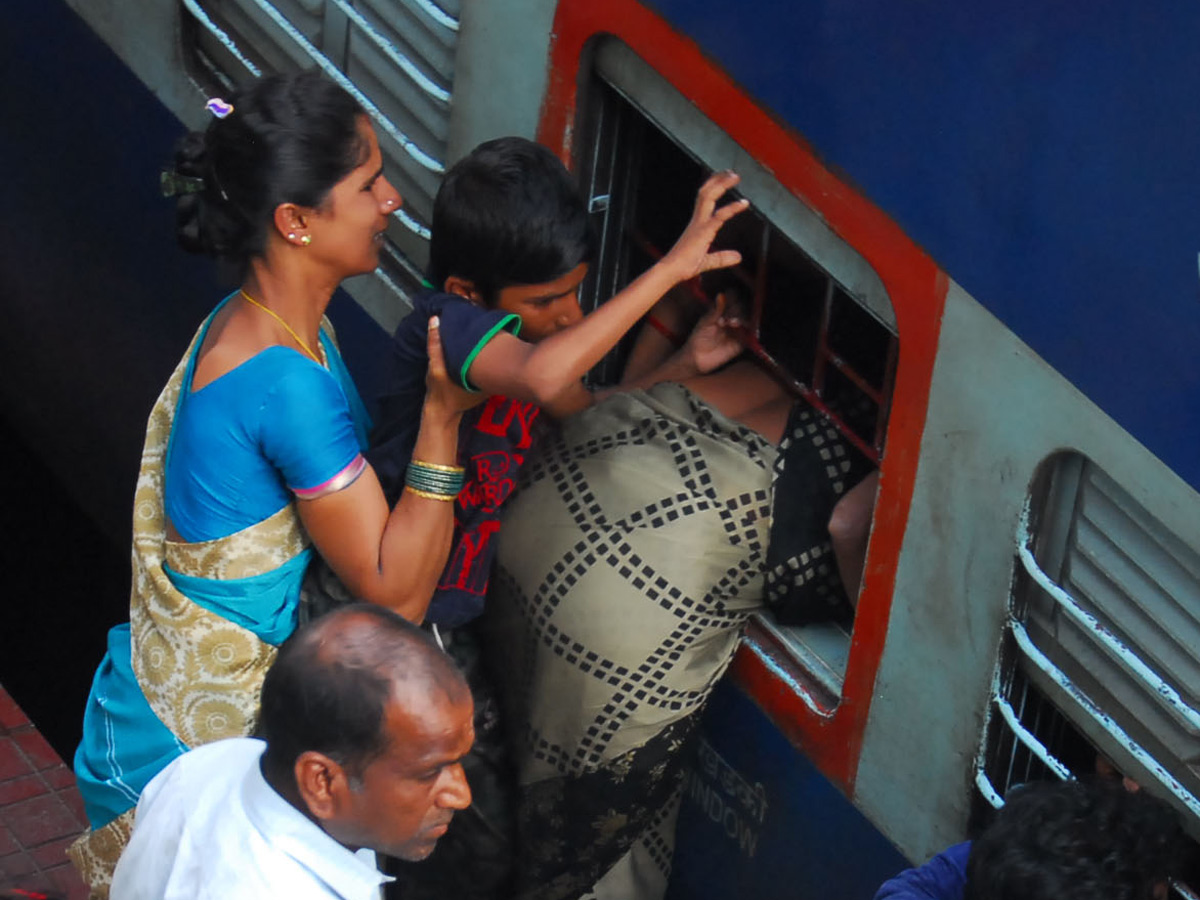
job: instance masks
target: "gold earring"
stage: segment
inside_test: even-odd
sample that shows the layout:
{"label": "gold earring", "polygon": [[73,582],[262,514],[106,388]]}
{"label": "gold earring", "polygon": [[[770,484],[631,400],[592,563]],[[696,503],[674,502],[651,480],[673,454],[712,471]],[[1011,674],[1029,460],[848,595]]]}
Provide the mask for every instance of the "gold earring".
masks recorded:
{"label": "gold earring", "polygon": [[306,247],[310,245],[312,241],[311,235],[306,234],[300,237],[300,244]]}

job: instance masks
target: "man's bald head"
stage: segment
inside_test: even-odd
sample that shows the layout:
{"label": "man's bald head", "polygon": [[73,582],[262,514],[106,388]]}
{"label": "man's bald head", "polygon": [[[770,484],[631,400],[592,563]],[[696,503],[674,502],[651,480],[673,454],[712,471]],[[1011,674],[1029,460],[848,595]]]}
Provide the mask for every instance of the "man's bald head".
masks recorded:
{"label": "man's bald head", "polygon": [[355,604],[338,610],[301,629],[283,645],[263,684],[259,732],[268,745],[263,757],[263,771],[274,784],[290,782],[293,765],[304,751],[319,751],[339,763],[349,774],[357,776],[389,746],[384,717],[391,701],[403,712],[417,715],[432,702],[461,702],[470,696],[464,678],[446,654],[440,650],[427,633],[387,609],[372,604]]}

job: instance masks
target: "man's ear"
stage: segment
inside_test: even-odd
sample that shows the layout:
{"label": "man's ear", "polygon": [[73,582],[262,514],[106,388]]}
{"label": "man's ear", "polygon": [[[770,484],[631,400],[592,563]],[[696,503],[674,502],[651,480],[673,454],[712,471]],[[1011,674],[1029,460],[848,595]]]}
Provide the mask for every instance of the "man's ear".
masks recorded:
{"label": "man's ear", "polygon": [[329,757],[316,751],[306,751],[297,758],[294,767],[294,775],[299,795],[312,815],[319,820],[328,820],[338,815],[343,808],[350,786],[348,777],[343,767]]}
{"label": "man's ear", "polygon": [[443,285],[443,292],[462,297],[476,304],[482,304],[482,296],[476,288],[474,282],[456,275],[448,276]]}

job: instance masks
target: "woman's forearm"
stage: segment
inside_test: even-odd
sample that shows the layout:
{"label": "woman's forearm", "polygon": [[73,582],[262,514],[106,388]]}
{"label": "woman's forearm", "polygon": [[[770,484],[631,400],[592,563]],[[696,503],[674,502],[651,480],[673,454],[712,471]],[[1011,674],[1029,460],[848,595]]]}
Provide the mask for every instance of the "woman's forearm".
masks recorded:
{"label": "woman's forearm", "polygon": [[[379,572],[380,588],[387,599],[380,601],[411,621],[422,621],[450,552],[454,528],[454,501],[426,498],[404,489],[389,515],[380,540],[379,553]],[[458,435],[461,412],[443,410],[427,400],[423,408],[420,428],[414,447],[412,459],[443,466],[456,466]]]}
{"label": "woman's forearm", "polygon": [[[454,525],[454,502],[424,498],[405,490],[391,511],[373,469],[369,467],[355,483],[341,491],[312,501],[298,501],[300,516],[318,551],[354,596],[387,607],[416,623],[422,621],[450,551]],[[462,413],[442,410],[426,400],[415,448],[415,458],[439,465],[455,464],[458,426]]]}

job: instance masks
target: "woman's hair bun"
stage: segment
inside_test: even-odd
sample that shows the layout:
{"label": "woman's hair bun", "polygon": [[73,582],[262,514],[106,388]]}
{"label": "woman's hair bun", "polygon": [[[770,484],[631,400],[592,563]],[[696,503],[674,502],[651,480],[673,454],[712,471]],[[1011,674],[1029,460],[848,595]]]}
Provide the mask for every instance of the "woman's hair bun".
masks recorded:
{"label": "woman's hair bun", "polygon": [[251,258],[263,253],[276,207],[283,202],[316,208],[334,185],[364,161],[365,145],[357,124],[364,110],[346,91],[314,72],[264,77],[231,98],[232,108],[225,116],[213,119],[206,130],[187,134],[175,146],[173,174],[184,179],[199,179],[203,188],[176,195],[176,223],[178,243],[186,250],[213,256],[243,273]]}
{"label": "woman's hair bun", "polygon": [[229,200],[214,177],[209,142],[212,129],[187,134],[177,144],[174,157],[174,172],[180,176],[198,179],[203,183],[203,190],[182,194],[176,198],[176,230],[178,243],[184,250],[220,258],[235,258],[240,255],[239,248],[246,240],[251,226]]}

